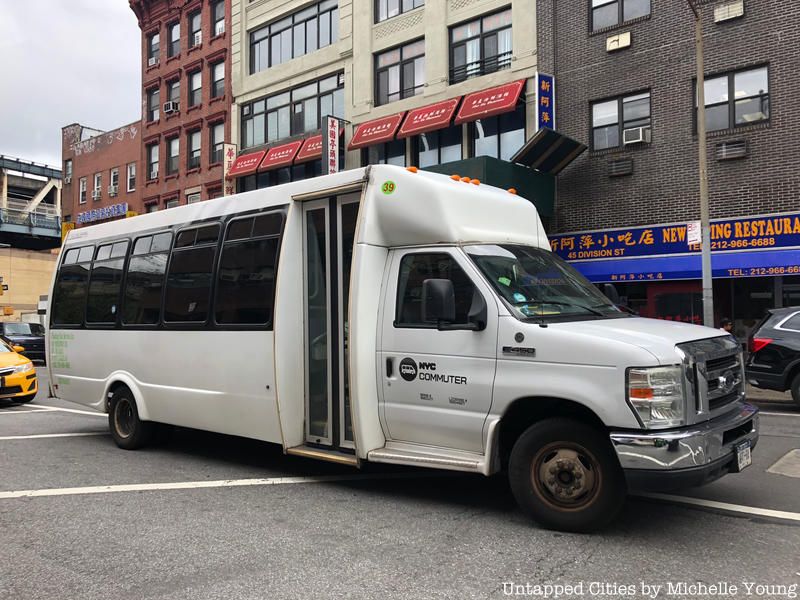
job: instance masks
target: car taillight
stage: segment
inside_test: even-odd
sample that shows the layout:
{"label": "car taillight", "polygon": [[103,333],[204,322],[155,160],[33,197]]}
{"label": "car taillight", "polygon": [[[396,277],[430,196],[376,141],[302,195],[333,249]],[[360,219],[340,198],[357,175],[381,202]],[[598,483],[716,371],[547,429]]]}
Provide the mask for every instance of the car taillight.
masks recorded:
{"label": "car taillight", "polygon": [[765,347],[774,340],[767,338],[752,338],[750,341],[750,346],[749,350],[751,353],[755,353],[759,351]]}

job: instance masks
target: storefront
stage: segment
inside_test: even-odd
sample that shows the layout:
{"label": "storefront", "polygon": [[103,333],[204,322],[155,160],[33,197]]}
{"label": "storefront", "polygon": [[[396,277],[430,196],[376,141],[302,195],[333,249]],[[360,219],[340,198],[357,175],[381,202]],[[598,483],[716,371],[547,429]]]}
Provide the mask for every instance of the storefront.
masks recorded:
{"label": "storefront", "polygon": [[[643,316],[695,323],[702,323],[702,279],[700,245],[687,243],[687,223],[570,233],[552,236],[550,240],[552,250],[570,262],[589,279],[597,284],[612,283],[617,288],[623,303]],[[741,340],[746,337],[768,308],[800,305],[800,212],[794,213],[715,220],[711,224],[712,263],[715,319],[730,318],[734,321],[734,332]]]}

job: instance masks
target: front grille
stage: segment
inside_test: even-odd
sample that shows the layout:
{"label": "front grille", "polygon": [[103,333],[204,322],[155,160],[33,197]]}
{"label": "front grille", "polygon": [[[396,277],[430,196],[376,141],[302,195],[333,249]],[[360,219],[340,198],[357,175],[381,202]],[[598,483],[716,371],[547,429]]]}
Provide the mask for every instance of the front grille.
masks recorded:
{"label": "front grille", "polygon": [[10,395],[17,394],[22,392],[21,386],[7,386],[5,387],[0,387],[0,396]]}
{"label": "front grille", "polygon": [[8,369],[4,369],[0,370],[0,376],[7,376],[13,373],[14,372],[14,368],[6,368]]}
{"label": "front grille", "polygon": [[739,399],[741,394],[737,389],[727,394],[713,398],[709,398],[709,410],[714,411],[719,409]]}
{"label": "front grille", "polygon": [[744,383],[741,348],[732,337],[717,337],[678,345],[684,357],[687,390],[689,398],[689,406],[694,407],[694,414],[688,413],[688,422],[700,422],[715,417],[731,405],[744,399]]}
{"label": "front grille", "polygon": [[738,355],[734,354],[729,356],[714,359],[706,361],[706,368],[708,372],[719,370],[736,368],[738,365]]}

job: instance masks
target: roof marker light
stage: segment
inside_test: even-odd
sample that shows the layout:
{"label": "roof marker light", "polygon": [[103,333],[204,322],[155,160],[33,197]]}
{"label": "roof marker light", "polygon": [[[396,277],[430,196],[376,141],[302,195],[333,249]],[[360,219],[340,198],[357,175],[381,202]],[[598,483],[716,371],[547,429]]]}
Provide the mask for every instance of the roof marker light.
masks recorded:
{"label": "roof marker light", "polygon": [[406,170],[412,173],[416,173],[418,172],[418,168],[415,166],[408,166],[410,167],[406,167]]}
{"label": "roof marker light", "polygon": [[465,176],[460,179],[463,182],[469,183],[471,180],[471,178],[467,176]]}
{"label": "roof marker light", "polygon": [[455,181],[459,181],[461,179],[459,175],[457,174],[452,174],[450,177],[451,179]]}
{"label": "roof marker light", "polygon": [[479,179],[473,179],[469,182],[475,185],[480,185],[480,183],[481,183]]}
{"label": "roof marker light", "polygon": [[510,188],[507,190],[509,194],[517,195],[517,190],[514,188]]}

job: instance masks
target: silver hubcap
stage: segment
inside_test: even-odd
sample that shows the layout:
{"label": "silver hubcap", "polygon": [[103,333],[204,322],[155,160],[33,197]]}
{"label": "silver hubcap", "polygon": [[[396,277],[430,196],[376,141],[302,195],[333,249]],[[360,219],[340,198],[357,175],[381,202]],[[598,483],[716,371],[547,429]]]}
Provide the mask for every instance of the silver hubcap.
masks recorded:
{"label": "silver hubcap", "polygon": [[117,402],[114,413],[115,427],[119,435],[124,438],[129,437],[132,433],[134,425],[134,417],[133,408],[130,401],[124,398]]}

